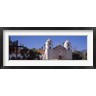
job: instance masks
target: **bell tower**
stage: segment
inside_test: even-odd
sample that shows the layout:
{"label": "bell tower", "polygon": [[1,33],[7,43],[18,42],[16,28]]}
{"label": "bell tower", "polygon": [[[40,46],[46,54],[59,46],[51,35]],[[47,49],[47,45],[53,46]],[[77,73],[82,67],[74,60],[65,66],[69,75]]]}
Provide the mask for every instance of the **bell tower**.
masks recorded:
{"label": "bell tower", "polygon": [[64,48],[66,48],[66,57],[68,60],[72,60],[72,55],[71,44],[67,39],[64,44]]}
{"label": "bell tower", "polygon": [[52,49],[53,47],[52,41],[49,39],[48,39],[45,44],[45,50]]}
{"label": "bell tower", "polygon": [[71,50],[71,44],[67,39],[64,44],[64,46],[66,49],[67,50]]}
{"label": "bell tower", "polygon": [[53,46],[52,40],[48,39],[45,44],[45,59],[49,60],[47,59],[51,58]]}

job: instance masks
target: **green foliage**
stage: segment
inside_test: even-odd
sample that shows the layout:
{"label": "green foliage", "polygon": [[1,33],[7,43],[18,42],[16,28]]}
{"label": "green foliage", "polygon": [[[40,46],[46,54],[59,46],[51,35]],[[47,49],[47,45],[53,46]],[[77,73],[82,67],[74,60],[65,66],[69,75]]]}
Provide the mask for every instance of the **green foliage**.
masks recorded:
{"label": "green foliage", "polygon": [[41,54],[35,50],[37,49],[31,49],[29,52],[29,59],[32,60],[38,59],[39,60],[40,59],[39,55]]}
{"label": "green foliage", "polygon": [[[39,60],[40,59],[39,55],[42,55],[38,52],[37,51],[35,48],[30,49],[26,48],[28,47],[22,46],[22,49],[20,49],[20,52],[23,57],[23,60],[33,60],[38,59]],[[11,41],[11,38],[9,36],[9,53],[10,55],[13,51],[15,53],[16,48],[18,50],[17,46],[18,48],[18,40],[14,41]],[[18,58],[17,57],[17,59],[18,59]]]}
{"label": "green foliage", "polygon": [[72,56],[73,60],[87,60],[87,53],[84,53],[80,51],[74,51],[76,52],[72,52]]}
{"label": "green foliage", "polygon": [[87,60],[87,52],[85,53],[83,53],[83,59],[86,60]]}

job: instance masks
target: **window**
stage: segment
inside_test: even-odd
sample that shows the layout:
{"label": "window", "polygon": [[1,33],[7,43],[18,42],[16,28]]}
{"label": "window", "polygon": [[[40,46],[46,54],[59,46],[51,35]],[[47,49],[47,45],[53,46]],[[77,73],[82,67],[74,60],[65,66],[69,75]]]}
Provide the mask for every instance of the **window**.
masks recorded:
{"label": "window", "polygon": [[51,46],[48,48],[51,49]]}

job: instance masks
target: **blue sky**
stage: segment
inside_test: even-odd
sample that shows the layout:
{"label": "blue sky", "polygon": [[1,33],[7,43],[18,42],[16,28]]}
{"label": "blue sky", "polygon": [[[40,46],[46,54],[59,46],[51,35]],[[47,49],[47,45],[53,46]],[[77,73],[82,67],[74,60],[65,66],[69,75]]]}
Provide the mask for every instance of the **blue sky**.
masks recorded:
{"label": "blue sky", "polygon": [[67,40],[71,42],[72,48],[73,49],[82,50],[87,49],[87,36],[10,36],[12,41],[18,40],[19,42],[20,43],[25,44],[23,45],[29,48],[37,48],[37,49],[42,47],[43,45],[44,47],[44,44],[49,37],[53,42],[53,47],[54,47],[59,44],[63,44],[62,43],[66,41],[64,40]]}

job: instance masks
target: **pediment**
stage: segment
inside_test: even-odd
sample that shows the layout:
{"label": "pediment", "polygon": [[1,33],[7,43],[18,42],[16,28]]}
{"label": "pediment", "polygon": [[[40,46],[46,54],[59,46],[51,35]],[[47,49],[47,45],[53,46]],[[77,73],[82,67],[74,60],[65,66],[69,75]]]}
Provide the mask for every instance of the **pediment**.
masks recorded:
{"label": "pediment", "polygon": [[53,48],[55,50],[67,50],[61,45],[59,45]]}

